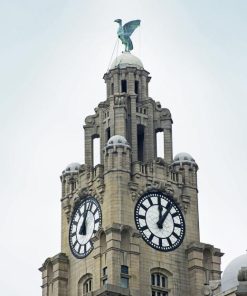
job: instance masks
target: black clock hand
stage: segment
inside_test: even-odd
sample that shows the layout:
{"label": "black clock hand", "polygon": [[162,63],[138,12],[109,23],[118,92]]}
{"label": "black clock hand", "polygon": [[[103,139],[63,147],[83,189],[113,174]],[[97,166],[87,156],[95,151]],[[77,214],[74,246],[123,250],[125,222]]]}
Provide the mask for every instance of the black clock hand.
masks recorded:
{"label": "black clock hand", "polygon": [[84,219],[80,229],[79,232],[80,235],[86,235],[86,222],[87,214],[89,210],[90,206],[90,202],[87,208],[87,210],[86,208],[83,214],[84,218]]}
{"label": "black clock hand", "polygon": [[159,220],[157,221],[160,221],[162,216],[162,212],[163,208],[162,205],[159,204],[158,208],[159,212]]}
{"label": "black clock hand", "polygon": [[167,210],[164,214],[164,215],[160,217],[158,223],[157,221],[158,228],[162,229],[163,228],[163,224],[170,211],[172,207],[172,205],[173,204],[169,203],[167,209]]}

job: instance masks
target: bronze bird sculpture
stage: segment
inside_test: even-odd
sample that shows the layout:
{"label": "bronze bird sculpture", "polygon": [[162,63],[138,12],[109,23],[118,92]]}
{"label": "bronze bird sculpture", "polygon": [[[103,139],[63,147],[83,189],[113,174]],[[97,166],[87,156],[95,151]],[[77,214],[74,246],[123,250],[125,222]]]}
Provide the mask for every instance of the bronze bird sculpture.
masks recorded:
{"label": "bronze bird sculpture", "polygon": [[122,43],[125,47],[125,52],[130,52],[132,49],[133,51],[133,44],[130,38],[130,37],[134,31],[140,24],[141,21],[139,20],[134,20],[127,23],[122,26],[122,20],[120,19],[116,19],[115,22],[117,22],[119,25],[118,31],[117,32],[118,36]]}

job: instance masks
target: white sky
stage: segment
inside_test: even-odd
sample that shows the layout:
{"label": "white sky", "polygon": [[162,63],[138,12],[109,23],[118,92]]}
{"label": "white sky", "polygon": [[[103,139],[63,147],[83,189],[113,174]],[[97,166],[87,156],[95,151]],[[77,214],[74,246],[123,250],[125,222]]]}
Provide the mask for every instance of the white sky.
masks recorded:
{"label": "white sky", "polygon": [[172,111],[173,121],[174,154],[183,151],[190,153],[196,160],[200,168],[198,174],[201,241],[215,245],[225,252],[223,259],[223,268],[235,257],[244,253],[246,249],[247,202],[246,184],[247,158],[246,121],[247,103],[246,99],[247,45],[247,0],[210,0],[206,1],[186,0],[94,1],[43,0],[39,1],[13,0],[0,2],[0,66],[0,100],[1,167],[0,190],[1,204],[0,243],[1,261],[0,270],[1,292],[9,296],[30,295],[41,295],[41,275],[38,269],[47,257],[57,254],[60,250],[60,174],[69,162],[84,162],[83,127],[85,117],[90,114],[100,101],[105,100],[105,86],[102,78],[108,67],[116,39],[117,24],[112,21],[117,18],[125,20],[142,19],[141,27],[133,34],[134,54],[141,58],[146,69],[151,73],[150,96]]}

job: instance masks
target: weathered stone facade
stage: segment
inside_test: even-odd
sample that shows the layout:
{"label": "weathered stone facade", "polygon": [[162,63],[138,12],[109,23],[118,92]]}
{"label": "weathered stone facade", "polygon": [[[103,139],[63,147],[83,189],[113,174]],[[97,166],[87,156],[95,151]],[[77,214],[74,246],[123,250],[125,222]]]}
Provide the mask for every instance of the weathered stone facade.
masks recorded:
{"label": "weathered stone facade", "polygon": [[[109,70],[104,76],[107,93],[106,101],[100,103],[95,110],[95,114],[87,117],[84,124],[85,138],[85,164],[71,167],[64,171],[61,177],[62,186],[61,211],[62,216],[61,235],[61,254],[46,260],[41,269],[43,276],[43,296],[116,295],[148,296],[152,295],[187,296],[197,296],[202,294],[202,289],[207,281],[220,279],[220,261],[222,254],[220,250],[211,245],[200,242],[198,207],[197,173],[198,167],[195,161],[185,157],[181,159],[173,160],[172,136],[172,120],[170,111],[148,96],[148,85],[151,78],[146,70],[133,64],[133,66],[117,67]],[[179,205],[185,218],[186,232],[184,241],[175,251],[165,253],[155,250],[145,243],[135,226],[134,215],[135,205],[140,195],[153,189],[169,193]],[[94,249],[85,259],[77,259],[71,253],[68,241],[69,222],[73,210],[77,202],[89,195],[95,197],[100,203],[102,211],[102,227],[93,239]],[[155,291],[162,294],[152,294],[151,274],[165,275],[166,283],[165,287]],[[93,143],[95,138],[100,138],[100,164],[94,167],[93,152]],[[157,157],[157,132],[162,132],[164,136],[164,154],[163,158]],[[116,134],[126,138],[129,145],[116,144],[106,145],[110,138]],[[90,279],[91,291],[87,295],[83,289],[83,284]],[[121,274],[121,265],[128,267],[128,274]],[[124,277],[128,283],[128,288],[122,287],[121,281]]]}

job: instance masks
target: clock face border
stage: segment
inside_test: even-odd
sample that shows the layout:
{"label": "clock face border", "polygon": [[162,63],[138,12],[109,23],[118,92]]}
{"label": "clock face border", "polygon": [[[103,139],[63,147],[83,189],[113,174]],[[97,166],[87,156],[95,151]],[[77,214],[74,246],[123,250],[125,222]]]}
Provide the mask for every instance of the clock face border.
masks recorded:
{"label": "clock face border", "polygon": [[[72,255],[78,259],[82,259],[86,257],[92,252],[93,248],[93,244],[91,240],[95,235],[96,232],[101,228],[102,222],[102,213],[100,205],[96,198],[92,196],[88,196],[84,198],[83,198],[75,207],[71,216],[71,221],[70,221],[68,237],[69,245]],[[79,216],[78,223],[83,215],[80,210],[84,207],[86,211],[86,209],[87,203],[91,201],[95,206],[94,212],[94,215],[89,209],[88,212],[92,220],[92,216],[94,220],[93,222],[95,228],[95,215],[98,211],[98,219],[97,217],[98,222],[97,231],[94,227],[92,233],[90,237],[86,242],[85,244],[80,244],[77,238],[76,240],[77,244],[81,245],[84,249],[84,253],[80,253],[74,249],[76,245],[72,240],[72,236],[76,231],[76,236],[78,236],[78,233],[77,233],[79,226],[76,226],[76,230],[73,231],[73,227],[75,227],[75,223],[74,223],[76,216],[80,215]],[[86,250],[87,246],[85,245],[89,244],[91,246]]]}
{"label": "clock face border", "polygon": [[[169,252],[174,250],[178,248],[182,243],[184,239],[185,235],[185,222],[184,217],[181,210],[179,206],[176,202],[172,197],[172,196],[166,193],[159,191],[151,191],[142,195],[137,202],[135,206],[134,214],[134,218],[136,226],[138,230],[141,234],[144,241],[150,246],[155,249],[159,251],[165,252]],[[169,238],[169,246],[163,246],[156,244],[151,241],[155,235],[159,240],[163,238],[156,235],[151,231],[147,225],[146,214],[149,209],[155,205],[152,200],[151,197],[158,199],[158,196],[172,205],[170,210],[174,209],[176,214],[179,218],[181,227],[181,230],[177,240],[174,244]],[[146,209],[145,218],[141,215],[139,211],[143,204],[147,199],[150,205],[149,207],[144,206]],[[151,234],[149,237],[143,232],[148,229]],[[141,225],[140,220],[141,219],[145,220],[145,226]],[[168,238],[175,232],[173,227],[173,231]],[[158,221],[158,212],[157,214],[157,223]],[[174,227],[174,220],[172,220]],[[170,246],[170,242],[172,243]],[[142,216],[142,218],[139,217]]]}

